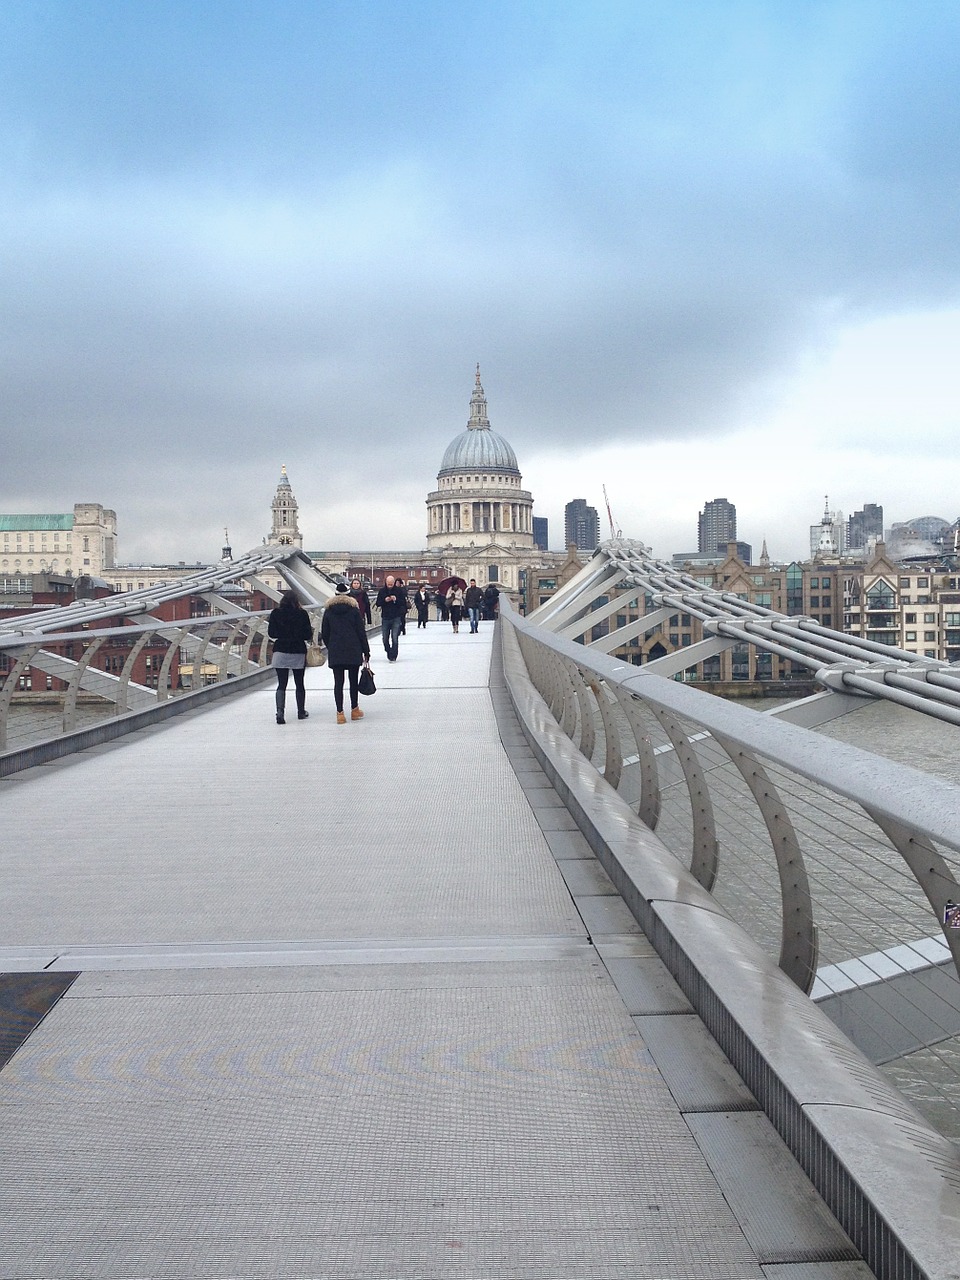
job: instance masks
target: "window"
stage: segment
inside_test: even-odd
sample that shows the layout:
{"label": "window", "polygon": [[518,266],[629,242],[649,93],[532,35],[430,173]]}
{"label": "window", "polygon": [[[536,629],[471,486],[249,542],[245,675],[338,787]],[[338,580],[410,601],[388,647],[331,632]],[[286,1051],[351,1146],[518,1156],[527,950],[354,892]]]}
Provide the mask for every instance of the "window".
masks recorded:
{"label": "window", "polygon": [[905,576],[899,578],[899,586],[902,588],[909,588],[911,584],[910,578]]}
{"label": "window", "polygon": [[928,595],[919,595],[917,598],[917,603],[923,605],[930,604],[930,599]]}
{"label": "window", "polygon": [[820,600],[819,596],[810,596],[810,604],[812,608],[820,608]]}
{"label": "window", "polygon": [[818,577],[812,577],[810,581],[810,585],[811,589],[819,589],[820,581]]}
{"label": "window", "polygon": [[917,620],[917,614],[914,612],[909,612],[905,614],[905,623],[910,624],[916,624]]}
{"label": "window", "polygon": [[929,588],[929,579],[926,577],[921,577],[917,579],[917,588]]}
{"label": "window", "polygon": [[936,613],[924,613],[924,620],[925,624],[931,624],[936,622]]}
{"label": "window", "polygon": [[879,581],[869,588],[867,592],[867,608],[873,610],[886,610],[892,608],[895,598],[893,589],[884,581]]}
{"label": "window", "polygon": [[935,642],[936,638],[936,631],[924,631],[924,642],[926,643]]}
{"label": "window", "polygon": [[905,638],[907,642],[916,642],[917,638],[917,634],[916,630],[906,631]]}

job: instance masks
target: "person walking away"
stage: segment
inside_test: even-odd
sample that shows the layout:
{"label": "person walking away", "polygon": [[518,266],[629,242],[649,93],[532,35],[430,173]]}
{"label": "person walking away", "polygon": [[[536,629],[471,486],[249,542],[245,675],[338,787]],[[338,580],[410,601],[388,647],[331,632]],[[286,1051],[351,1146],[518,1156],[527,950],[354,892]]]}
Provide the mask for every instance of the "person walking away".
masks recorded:
{"label": "person walking away", "polygon": [[305,693],[304,676],[307,644],[312,640],[313,632],[309,616],[293,590],[287,590],[282,595],[279,604],[271,611],[268,621],[268,636],[275,641],[272,662],[277,674],[276,703],[276,724],[285,724],[285,699],[289,673],[293,671],[298,719],[309,718],[305,706]]}
{"label": "person walking away", "polygon": [[421,584],[414,597],[414,603],[417,613],[417,627],[426,629],[428,618],[428,607],[431,598],[426,588],[425,584]]}
{"label": "person walking away", "polygon": [[328,662],[334,677],[334,694],[337,724],[347,723],[344,708],[344,675],[349,678],[349,692],[352,720],[360,720],[364,714],[358,707],[358,682],[360,665],[370,657],[369,643],[359,604],[343,582],[337,585],[336,594],[326,602],[320,628],[321,639],[327,650]]}
{"label": "person walking away", "polygon": [[471,579],[469,586],[464,594],[464,602],[469,618],[471,634],[477,634],[479,630],[480,613],[483,600],[483,594],[475,579]]}
{"label": "person walking away", "polygon": [[497,587],[492,582],[483,591],[485,616],[489,621],[497,621],[498,609],[499,592]]}
{"label": "person walking away", "polygon": [[394,575],[387,574],[384,585],[378,593],[375,604],[381,615],[381,627],[382,641],[389,662],[396,662],[398,655],[398,643],[402,620],[405,616],[407,607],[406,593],[402,587],[398,587]]}
{"label": "person walking away", "polygon": [[464,605],[464,591],[456,584],[452,584],[447,593],[447,605],[453,632],[458,633]]}
{"label": "person walking away", "polygon": [[366,625],[372,625],[372,616],[369,598],[367,593],[363,588],[359,578],[354,578],[351,583],[351,588],[349,593],[356,601],[360,609],[361,616]]}

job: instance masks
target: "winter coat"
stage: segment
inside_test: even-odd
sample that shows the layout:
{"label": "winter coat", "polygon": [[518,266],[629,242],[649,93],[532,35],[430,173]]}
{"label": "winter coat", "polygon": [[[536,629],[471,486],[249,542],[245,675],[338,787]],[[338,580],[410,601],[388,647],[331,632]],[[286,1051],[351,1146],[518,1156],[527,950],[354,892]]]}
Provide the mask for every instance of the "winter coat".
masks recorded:
{"label": "winter coat", "polygon": [[306,654],[306,644],[312,639],[313,632],[309,616],[303,608],[278,608],[271,610],[268,621],[268,635],[275,641],[274,650],[281,653]]}
{"label": "winter coat", "polygon": [[321,623],[321,638],[327,650],[329,666],[358,666],[370,656],[369,644],[359,606],[353,597],[345,593],[339,593],[327,601]]}
{"label": "winter coat", "polygon": [[478,586],[469,586],[464,594],[464,603],[466,608],[471,609],[480,609],[483,599],[483,592]]}
{"label": "winter coat", "polygon": [[464,603],[464,595],[462,589],[458,587],[452,587],[447,594],[447,604],[449,609],[455,609],[462,610]]}
{"label": "winter coat", "polygon": [[426,618],[429,603],[431,598],[428,592],[424,591],[418,591],[414,597],[414,603],[416,607],[419,618]]}
{"label": "winter coat", "polygon": [[408,600],[405,588],[396,584],[390,588],[385,586],[381,588],[376,599],[376,606],[381,612],[382,619],[404,618],[408,610]]}

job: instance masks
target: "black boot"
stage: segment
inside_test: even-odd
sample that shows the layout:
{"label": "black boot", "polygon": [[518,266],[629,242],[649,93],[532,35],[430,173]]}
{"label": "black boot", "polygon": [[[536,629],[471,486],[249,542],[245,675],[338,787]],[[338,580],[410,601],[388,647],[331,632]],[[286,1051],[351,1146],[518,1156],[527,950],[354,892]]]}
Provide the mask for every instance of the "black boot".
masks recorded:
{"label": "black boot", "polygon": [[305,708],[305,690],[297,689],[296,691],[297,713],[300,720],[308,718],[308,713]]}
{"label": "black boot", "polygon": [[276,694],[276,720],[277,724],[285,724],[284,712],[285,702],[285,690],[277,689]]}

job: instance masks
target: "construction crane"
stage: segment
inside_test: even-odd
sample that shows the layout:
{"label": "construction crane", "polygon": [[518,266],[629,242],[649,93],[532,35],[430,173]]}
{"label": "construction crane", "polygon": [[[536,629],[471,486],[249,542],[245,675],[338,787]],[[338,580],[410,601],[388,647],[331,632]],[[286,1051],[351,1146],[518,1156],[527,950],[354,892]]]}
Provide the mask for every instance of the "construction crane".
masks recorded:
{"label": "construction crane", "polygon": [[605,485],[602,488],[608,517],[610,528],[610,535],[612,539],[618,539],[622,537],[622,530],[615,527],[614,521]]}

